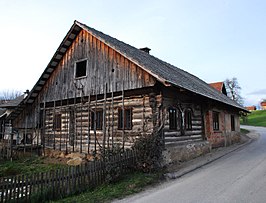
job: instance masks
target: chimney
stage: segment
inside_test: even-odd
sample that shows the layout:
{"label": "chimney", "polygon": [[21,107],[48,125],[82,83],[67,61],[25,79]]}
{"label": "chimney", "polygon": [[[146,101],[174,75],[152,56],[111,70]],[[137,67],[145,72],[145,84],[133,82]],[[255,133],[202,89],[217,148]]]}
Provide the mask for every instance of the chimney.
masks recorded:
{"label": "chimney", "polygon": [[27,89],[24,93],[24,98],[26,98],[29,94],[29,90]]}
{"label": "chimney", "polygon": [[145,48],[140,48],[140,50],[145,52],[149,54],[149,53],[151,49],[147,47],[143,47]]}

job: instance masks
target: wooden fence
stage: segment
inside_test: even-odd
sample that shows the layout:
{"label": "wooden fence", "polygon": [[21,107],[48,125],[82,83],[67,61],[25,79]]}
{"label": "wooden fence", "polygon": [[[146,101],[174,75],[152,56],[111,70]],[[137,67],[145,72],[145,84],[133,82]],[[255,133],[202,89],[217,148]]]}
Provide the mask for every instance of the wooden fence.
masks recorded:
{"label": "wooden fence", "polygon": [[117,176],[131,171],[134,167],[136,162],[136,156],[135,152],[131,150],[111,157],[105,161],[97,161],[89,162],[83,165],[74,167],[69,167],[47,172],[27,176],[25,175],[21,175],[10,177],[0,178],[0,202],[42,202],[50,200],[57,199],[68,196],[72,194],[77,194],[90,188],[93,188],[107,181],[111,180]]}

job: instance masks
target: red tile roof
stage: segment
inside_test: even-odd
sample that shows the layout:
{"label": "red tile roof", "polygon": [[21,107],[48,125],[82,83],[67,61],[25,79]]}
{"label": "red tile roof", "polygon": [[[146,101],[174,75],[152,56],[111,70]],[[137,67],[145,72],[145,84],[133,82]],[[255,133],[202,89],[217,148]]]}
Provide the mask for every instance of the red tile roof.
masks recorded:
{"label": "red tile roof", "polygon": [[261,101],[261,106],[266,106],[266,102],[264,100],[262,103]]}
{"label": "red tile roof", "polygon": [[216,89],[220,92],[222,92],[223,87],[224,83],[222,82],[216,82],[214,83],[209,83],[209,85]]}
{"label": "red tile roof", "polygon": [[245,107],[247,110],[251,111],[256,110],[256,106],[249,106]]}

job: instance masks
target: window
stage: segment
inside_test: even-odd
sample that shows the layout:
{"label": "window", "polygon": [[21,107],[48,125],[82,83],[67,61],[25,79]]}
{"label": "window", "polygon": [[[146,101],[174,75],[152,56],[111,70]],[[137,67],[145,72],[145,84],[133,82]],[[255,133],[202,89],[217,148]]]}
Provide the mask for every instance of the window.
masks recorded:
{"label": "window", "polygon": [[102,130],[103,122],[103,110],[101,109],[97,109],[99,110],[93,111],[91,113],[91,129],[95,129],[93,128],[96,127],[96,130]]}
{"label": "window", "polygon": [[53,130],[59,131],[60,129],[61,131],[61,114],[60,113],[56,113],[54,116],[53,123]]}
{"label": "window", "polygon": [[234,115],[231,115],[231,131],[235,131],[235,119]]}
{"label": "window", "polygon": [[219,130],[219,113],[217,112],[213,112],[213,130]]}
{"label": "window", "polygon": [[172,130],[177,130],[177,110],[173,108],[169,108],[168,113],[169,111],[169,129]]}
{"label": "window", "polygon": [[81,60],[83,61],[76,62],[75,71],[75,78],[83,77],[87,75],[87,60]]}
{"label": "window", "polygon": [[192,112],[190,110],[186,110],[185,113],[185,119],[184,117],[185,125],[185,129],[188,130],[192,130]]}
{"label": "window", "polygon": [[125,129],[129,130],[132,129],[132,109],[130,108],[125,108],[124,111],[120,108],[119,110],[118,108],[118,129]]}

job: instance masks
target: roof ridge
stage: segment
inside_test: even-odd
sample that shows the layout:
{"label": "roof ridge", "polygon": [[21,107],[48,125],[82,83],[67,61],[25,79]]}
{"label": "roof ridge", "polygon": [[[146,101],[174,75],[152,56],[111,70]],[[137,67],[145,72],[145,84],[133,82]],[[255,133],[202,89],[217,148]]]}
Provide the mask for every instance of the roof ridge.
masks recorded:
{"label": "roof ridge", "polygon": [[[210,87],[210,85],[198,77],[182,69],[160,59],[152,55],[142,51],[135,47],[117,39],[102,32],[90,27],[85,24],[77,22],[79,26],[88,31],[97,38],[106,44],[120,53],[133,62],[140,66],[145,70],[163,83],[167,82],[190,91],[201,95],[220,102],[245,110],[245,108],[225,95],[221,93]],[[185,81],[190,78],[189,82]],[[182,77],[177,79],[177,76]]]}

